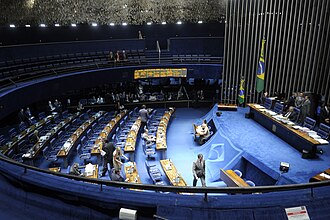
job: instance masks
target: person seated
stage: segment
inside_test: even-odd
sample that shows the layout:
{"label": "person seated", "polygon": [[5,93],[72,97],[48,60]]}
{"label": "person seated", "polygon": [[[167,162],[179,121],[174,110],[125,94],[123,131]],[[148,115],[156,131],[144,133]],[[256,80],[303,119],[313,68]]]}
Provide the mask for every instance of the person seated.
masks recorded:
{"label": "person seated", "polygon": [[74,163],[70,168],[69,174],[79,176],[84,176],[84,173],[83,175],[79,169],[79,167],[78,163]]}
{"label": "person seated", "polygon": [[325,124],[330,125],[330,103],[326,104],[328,105],[324,105],[321,109],[320,114],[320,123],[321,123]]}
{"label": "person seated", "polygon": [[295,122],[297,120],[297,116],[298,116],[297,112],[294,111],[294,107],[292,106],[290,106],[287,112],[283,114],[284,117],[289,120],[293,122]]}
{"label": "person seated", "polygon": [[142,133],[142,137],[145,142],[147,147],[153,145],[155,143],[156,139],[157,138],[153,135],[149,135],[148,133],[148,129],[145,129],[143,135]]}
{"label": "person seated", "polygon": [[195,128],[195,132],[196,132],[195,136],[198,137],[199,137],[199,143],[201,144],[205,143],[210,136],[210,131],[208,127],[207,121],[205,120],[204,119],[203,123]]}
{"label": "person seated", "polygon": [[77,110],[78,112],[83,110],[84,108],[81,102],[79,102],[77,108]]}
{"label": "person seated", "polygon": [[35,145],[39,140],[40,139],[38,130],[36,130],[33,132],[33,136],[32,134],[29,141],[31,141],[29,142]]}
{"label": "person seated", "polygon": [[112,169],[111,176],[111,180],[114,181],[124,182],[126,181],[120,174],[120,169]]}

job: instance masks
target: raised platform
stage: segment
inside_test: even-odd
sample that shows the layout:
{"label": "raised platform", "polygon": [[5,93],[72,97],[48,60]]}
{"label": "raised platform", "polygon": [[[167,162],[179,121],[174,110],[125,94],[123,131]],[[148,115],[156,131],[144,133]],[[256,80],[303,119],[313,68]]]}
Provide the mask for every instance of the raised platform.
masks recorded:
{"label": "raised platform", "polygon": [[220,104],[222,103],[218,104],[218,110],[229,111],[237,111],[237,105],[235,104]]}

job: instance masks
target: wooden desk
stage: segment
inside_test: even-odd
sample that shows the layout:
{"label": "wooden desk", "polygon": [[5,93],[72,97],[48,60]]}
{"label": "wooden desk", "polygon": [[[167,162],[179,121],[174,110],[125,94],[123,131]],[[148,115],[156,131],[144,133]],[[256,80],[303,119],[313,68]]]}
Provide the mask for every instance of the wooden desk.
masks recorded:
{"label": "wooden desk", "polygon": [[232,170],[226,170],[220,169],[220,176],[221,180],[225,182],[227,186],[232,187],[250,187],[247,183]]}
{"label": "wooden desk", "polygon": [[109,135],[123,117],[127,114],[127,110],[124,110],[115,116],[115,118],[111,119],[109,123],[107,124],[99,135],[99,137],[95,140],[93,148],[91,150],[91,154],[100,157],[100,153],[103,147],[103,141],[107,139]]}
{"label": "wooden desk", "polygon": [[224,104],[220,103],[219,105],[218,103],[218,110],[229,111],[237,111],[237,105],[233,104]]}
{"label": "wooden desk", "polygon": [[127,181],[127,182],[134,183],[141,183],[141,179],[140,178],[137,170],[136,163],[134,162],[128,162],[124,164],[124,169]]}
{"label": "wooden desk", "polygon": [[7,143],[0,148],[3,154],[7,155],[7,153],[14,149],[15,152],[17,152],[17,148],[19,143],[26,138],[31,134],[37,129],[38,129],[48,122],[49,121],[53,119],[53,117],[54,116],[50,115],[45,118],[32,125],[28,128],[23,131],[19,134],[14,137],[13,139],[14,140]]}
{"label": "wooden desk", "polygon": [[40,138],[37,143],[24,154],[22,156],[23,160],[28,162],[28,164],[33,165],[33,160],[35,160],[42,150],[49,144],[50,140],[56,136],[63,127],[64,127],[68,124],[74,119],[79,116],[80,113],[79,112],[69,117],[62,121],[54,127],[44,136],[40,137]]}
{"label": "wooden desk", "polygon": [[270,115],[267,114],[259,109],[253,104],[247,104],[250,108],[250,114],[252,114],[254,120],[270,131],[274,133],[279,137],[301,152],[305,150],[315,155],[317,147],[320,143],[314,139],[310,137],[307,133],[297,130],[294,129],[290,126],[279,121],[275,119]]}
{"label": "wooden desk", "polygon": [[310,178],[309,182],[317,182],[326,181],[330,181],[330,168],[318,174],[311,178]]}
{"label": "wooden desk", "polygon": [[67,167],[68,165],[67,158],[70,154],[72,150],[77,144],[77,143],[90,126],[94,123],[94,121],[101,117],[105,112],[104,111],[100,111],[83,123],[71,136],[63,145],[61,149],[58,152],[56,157],[63,158],[64,162],[64,167]]}
{"label": "wooden desk", "polygon": [[52,168],[48,168],[48,170],[55,172],[60,172],[61,171],[61,167],[54,167]]}
{"label": "wooden desk", "polygon": [[173,186],[187,186],[186,182],[185,181],[182,177],[178,172],[176,168],[173,163],[168,159],[164,159],[166,160],[160,160],[161,165],[167,177]]}
{"label": "wooden desk", "polygon": [[166,139],[167,127],[170,119],[172,115],[175,110],[174,108],[169,108],[169,110],[165,112],[158,126],[156,136],[156,150],[162,151],[161,159],[166,158],[167,143]]}
{"label": "wooden desk", "polygon": [[134,123],[131,128],[128,134],[127,133],[127,138],[125,144],[124,151],[128,153],[130,153],[130,161],[134,161],[135,145],[136,145],[137,135],[138,135],[141,124],[141,119],[139,116],[138,118]]}

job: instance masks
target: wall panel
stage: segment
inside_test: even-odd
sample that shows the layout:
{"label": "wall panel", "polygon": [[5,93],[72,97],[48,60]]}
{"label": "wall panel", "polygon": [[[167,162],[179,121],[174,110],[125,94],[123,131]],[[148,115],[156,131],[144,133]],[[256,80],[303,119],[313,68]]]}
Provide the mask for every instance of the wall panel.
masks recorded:
{"label": "wall panel", "polygon": [[237,103],[238,88],[241,76],[244,76],[246,81],[245,88],[246,102],[259,102],[261,94],[256,93],[256,72],[260,54],[261,41],[264,36],[266,40],[265,51],[265,91],[267,91],[272,95],[279,93],[285,93],[285,97],[288,98],[292,92],[309,92],[319,94],[325,96],[325,101],[330,102],[330,92],[329,88],[330,80],[330,39],[329,35],[330,31],[330,3],[326,0],[235,0],[237,1],[228,0],[227,5],[226,12],[224,64],[222,98],[223,103]]}

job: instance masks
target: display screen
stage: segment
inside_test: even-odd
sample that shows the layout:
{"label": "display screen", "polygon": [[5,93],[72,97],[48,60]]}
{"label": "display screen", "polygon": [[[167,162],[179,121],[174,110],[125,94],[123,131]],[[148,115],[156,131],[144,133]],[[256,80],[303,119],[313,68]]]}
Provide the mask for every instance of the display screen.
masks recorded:
{"label": "display screen", "polygon": [[175,68],[167,69],[161,68],[163,69],[151,69],[135,70],[134,75],[134,79],[157,78],[166,77],[187,77],[187,69],[185,68]]}

